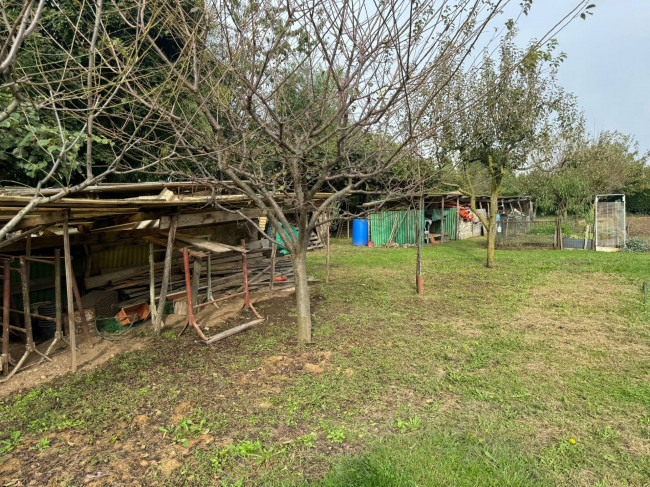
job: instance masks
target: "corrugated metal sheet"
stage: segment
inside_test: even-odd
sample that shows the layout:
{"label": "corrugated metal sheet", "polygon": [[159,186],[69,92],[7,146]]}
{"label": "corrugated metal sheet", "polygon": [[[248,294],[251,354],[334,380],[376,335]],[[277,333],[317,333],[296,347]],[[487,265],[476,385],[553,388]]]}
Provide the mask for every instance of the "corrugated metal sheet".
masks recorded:
{"label": "corrugated metal sheet", "polygon": [[[37,303],[54,302],[55,298],[54,281],[54,266],[52,265],[39,262],[30,262],[30,303],[33,305]],[[12,295],[15,302],[16,309],[23,310],[20,273],[12,271],[11,275]],[[83,271],[85,263],[85,256],[83,255],[73,255],[73,270],[77,276],[78,285]],[[62,300],[65,308],[66,297],[65,274],[64,266],[62,261],[61,269],[62,289]],[[12,264],[12,268],[20,269],[19,259],[15,259]]]}
{"label": "corrugated metal sheet", "polygon": [[[149,256],[149,244],[133,245],[118,246],[99,252],[93,253],[92,264],[92,273],[101,271],[106,272],[107,269],[125,267],[133,267],[147,265]],[[160,253],[156,253],[156,260],[161,260]]]}
{"label": "corrugated metal sheet", "polygon": [[417,224],[418,219],[422,228],[424,228],[424,212],[417,210],[406,210],[402,211],[386,211],[370,215],[370,231],[371,239],[375,245],[385,245],[390,240],[395,243],[400,244],[415,244],[417,235]]}

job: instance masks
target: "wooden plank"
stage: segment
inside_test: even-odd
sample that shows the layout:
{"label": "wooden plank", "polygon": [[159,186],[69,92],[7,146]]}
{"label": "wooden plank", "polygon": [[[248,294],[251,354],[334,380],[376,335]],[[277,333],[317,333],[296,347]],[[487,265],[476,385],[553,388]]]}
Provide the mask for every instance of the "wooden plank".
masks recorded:
{"label": "wooden plank", "polygon": [[265,319],[257,319],[232,328],[223,332],[217,334],[211,337],[204,342],[207,344],[211,344],[245,330],[263,322]]}
{"label": "wooden plank", "polygon": [[39,214],[38,213],[25,216],[17,226],[16,225],[16,230],[21,230],[35,226],[42,225],[50,225],[55,223],[62,222],[66,215],[66,211],[53,211],[55,212],[50,212]]}
{"label": "wooden plank", "polygon": [[67,309],[68,313],[69,338],[71,353],[71,369],[74,374],[77,369],[76,344],[76,338],[74,317],[73,291],[72,286],[73,276],[69,237],[68,222],[66,217],[63,224],[64,240],[65,272],[66,276]]}
{"label": "wooden plank", "polygon": [[[210,225],[218,223],[232,222],[246,220],[241,215],[223,210],[199,212],[197,213],[186,213],[178,216],[178,228]],[[258,218],[264,215],[260,209],[244,209],[240,212],[248,218]],[[160,230],[169,228],[171,216],[163,216],[160,220]]]}
{"label": "wooden plank", "polygon": [[209,241],[201,238],[188,235],[177,234],[176,239],[180,241],[210,252],[221,253],[233,251],[246,254],[247,250],[240,247],[236,247],[220,243]]}

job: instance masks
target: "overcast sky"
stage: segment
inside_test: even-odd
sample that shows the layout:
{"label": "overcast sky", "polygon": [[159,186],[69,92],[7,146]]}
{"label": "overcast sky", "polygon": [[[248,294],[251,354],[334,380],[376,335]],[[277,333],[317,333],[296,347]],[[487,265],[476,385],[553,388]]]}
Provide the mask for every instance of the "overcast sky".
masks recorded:
{"label": "overcast sky", "polygon": [[[559,49],[568,55],[560,69],[559,80],[565,89],[576,94],[585,114],[589,131],[616,130],[635,136],[642,151],[650,150],[650,0],[594,0],[596,7],[586,20],[577,19],[558,35]],[[575,2],[571,0],[535,0],[529,16],[521,20],[519,36],[522,46],[526,44],[525,40],[542,35]]]}

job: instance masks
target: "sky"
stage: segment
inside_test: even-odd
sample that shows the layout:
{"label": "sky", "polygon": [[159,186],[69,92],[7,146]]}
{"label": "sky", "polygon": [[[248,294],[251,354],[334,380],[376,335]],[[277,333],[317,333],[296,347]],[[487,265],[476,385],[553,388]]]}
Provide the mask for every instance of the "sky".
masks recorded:
{"label": "sky", "polygon": [[[566,90],[574,93],[583,109],[590,132],[595,133],[605,130],[617,130],[634,136],[638,140],[641,153],[650,150],[650,0],[593,0],[596,6],[586,20],[576,19],[556,36],[559,43],[558,49],[567,54],[567,58],[559,69],[559,82]],[[529,38],[539,37],[577,2],[570,0],[534,0],[530,15],[519,22],[519,38],[523,46]]]}

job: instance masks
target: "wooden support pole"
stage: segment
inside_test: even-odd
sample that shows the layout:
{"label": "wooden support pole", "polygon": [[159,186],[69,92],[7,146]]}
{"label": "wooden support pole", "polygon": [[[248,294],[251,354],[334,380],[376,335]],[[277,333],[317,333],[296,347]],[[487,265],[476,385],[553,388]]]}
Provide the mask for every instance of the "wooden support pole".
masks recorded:
{"label": "wooden support pole", "polygon": [[54,259],[55,297],[55,337],[49,346],[44,355],[48,357],[59,341],[64,341],[62,329],[62,303],[61,280],[61,266],[60,249],[56,248],[54,251],[55,261]]}
{"label": "wooden support pole", "polygon": [[3,319],[2,342],[2,354],[0,359],[3,375],[8,375],[9,359],[9,321],[10,311],[9,313],[10,305],[10,260],[8,259],[4,261],[4,269],[3,304]]}
{"label": "wooden support pole", "polygon": [[273,295],[273,291],[275,274],[275,270],[277,250],[277,245],[274,241],[274,243],[272,243],[271,262],[270,277],[269,287],[269,291],[270,295]]}
{"label": "wooden support pole", "polygon": [[155,326],[157,319],[157,310],[155,298],[155,269],[154,254],[153,243],[149,243],[149,275],[150,279],[149,294],[151,321]]}
{"label": "wooden support pole", "polygon": [[[162,283],[159,298],[157,314],[154,326],[155,335],[156,333],[157,337],[160,333],[168,289],[169,285],[171,271],[172,257],[174,249],[174,244],[178,221],[177,216],[172,216],[168,233],[168,238],[164,263]],[[188,302],[188,308],[190,305],[189,300]]]}
{"label": "wooden support pole", "polygon": [[194,258],[192,273],[191,293],[192,299],[192,308],[198,304],[198,295],[199,283],[201,271],[201,259],[197,257]]}
{"label": "wooden support pole", "polygon": [[28,263],[24,257],[20,257],[20,267],[21,281],[23,304],[24,320],[26,335],[26,352],[31,352],[35,350],[33,335],[29,291],[29,276]]}
{"label": "wooden support pole", "polygon": [[54,268],[55,276],[55,317],[56,321],[55,336],[56,339],[61,339],[63,335],[62,330],[62,305],[61,272],[61,266],[60,249],[56,248],[54,252],[55,258]]}
{"label": "wooden support pole", "polygon": [[71,277],[72,281],[72,285],[74,297],[77,303],[77,307],[80,315],[80,319],[82,327],[83,334],[89,348],[94,348],[94,345],[92,341],[90,329],[90,325],[86,318],[85,312],[76,280],[76,278],[73,271]]}
{"label": "wooden support pole", "polygon": [[326,226],[326,283],[329,283],[330,275],[330,223],[328,222]]}
{"label": "wooden support pole", "polygon": [[440,244],[442,244],[444,240],[444,235],[445,231],[444,226],[444,215],[445,211],[444,204],[444,195],[441,199],[441,229]]}
{"label": "wooden support pole", "polygon": [[69,334],[69,338],[71,353],[71,370],[74,374],[77,370],[76,341],[76,335],[74,319],[73,288],[73,282],[74,278],[73,274],[71,258],[68,222],[68,217],[66,216],[63,223],[64,256],[65,260],[66,289],[67,299],[67,306]]}
{"label": "wooden support pole", "polygon": [[460,209],[459,198],[457,195],[456,202],[456,240],[460,240]]}
{"label": "wooden support pole", "polygon": [[206,300],[209,301],[213,301],[214,299],[212,292],[212,276],[211,253],[209,253],[207,257],[207,287]]}

